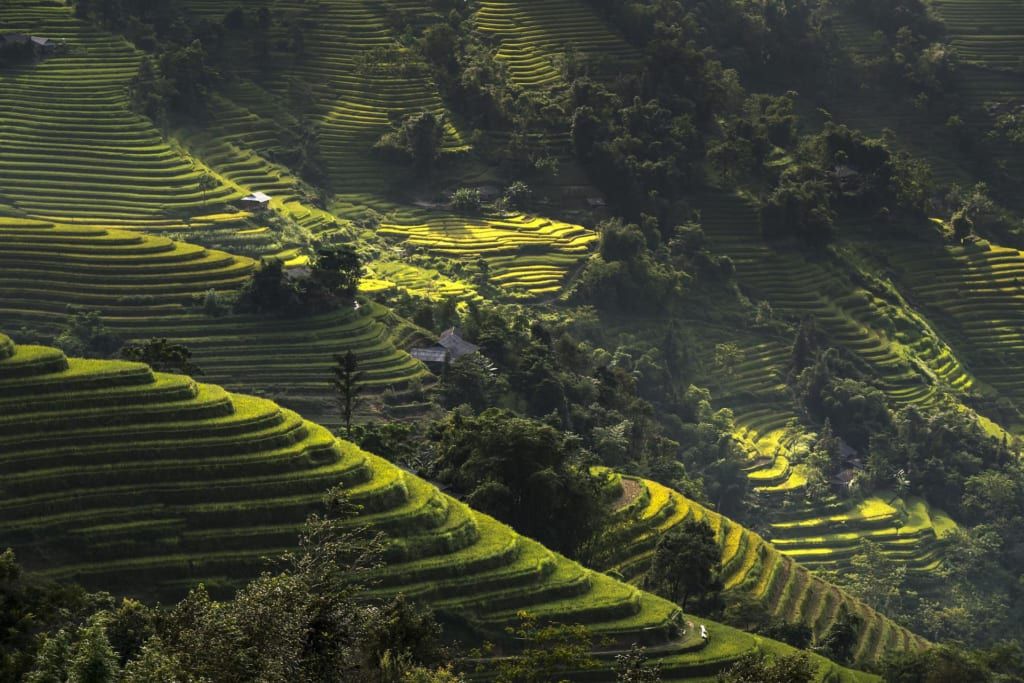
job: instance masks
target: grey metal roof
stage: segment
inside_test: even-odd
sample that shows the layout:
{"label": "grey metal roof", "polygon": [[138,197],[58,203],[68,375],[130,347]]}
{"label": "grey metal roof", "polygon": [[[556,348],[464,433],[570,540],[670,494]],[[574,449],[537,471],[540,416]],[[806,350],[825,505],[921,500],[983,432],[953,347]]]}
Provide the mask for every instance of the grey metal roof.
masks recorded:
{"label": "grey metal roof", "polygon": [[443,332],[438,343],[450,352],[452,359],[457,359],[462,357],[479,351],[479,347],[463,339],[455,330],[455,328],[451,328]]}
{"label": "grey metal roof", "polygon": [[415,348],[410,351],[411,356],[425,363],[437,363],[442,364],[446,361],[449,352],[445,347],[440,346]]}

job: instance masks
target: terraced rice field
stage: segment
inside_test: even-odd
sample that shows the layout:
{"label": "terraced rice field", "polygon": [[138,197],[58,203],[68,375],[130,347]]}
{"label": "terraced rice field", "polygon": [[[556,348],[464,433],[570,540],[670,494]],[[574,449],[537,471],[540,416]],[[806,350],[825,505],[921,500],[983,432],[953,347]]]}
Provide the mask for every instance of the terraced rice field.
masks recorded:
{"label": "terraced rice field", "polygon": [[[931,405],[938,399],[940,387],[956,392],[970,389],[973,380],[949,349],[918,320],[894,318],[898,310],[871,292],[837,278],[835,272],[810,260],[798,251],[769,245],[760,237],[757,218],[752,207],[735,198],[721,196],[705,204],[703,221],[714,247],[734,259],[740,284],[756,299],[767,299],[777,314],[796,320],[811,315],[832,342],[846,349],[877,381],[880,389],[896,404]],[[907,359],[912,356],[921,362],[912,365]]]}
{"label": "terraced rice field", "polygon": [[608,640],[603,658],[634,642],[648,643],[671,679],[709,675],[744,652],[760,647],[755,637],[710,623],[711,643],[706,646],[673,604],[575,564],[439,492],[435,487],[350,444],[339,442],[326,430],[268,401],[239,395],[180,376],[155,373],[143,364],[69,359],[53,348],[16,345],[0,334],[0,467],[4,482],[0,542],[15,547],[26,566],[53,578],[78,580],[88,586],[131,592],[144,589],[158,596],[177,597],[199,580],[222,592],[257,574],[265,557],[289,548],[304,517],[316,508],[325,488],[340,484],[363,510],[355,521],[388,534],[388,565],[378,573],[375,594],[406,593],[436,608],[444,618],[483,638],[505,643],[504,627],[517,622],[516,611],[525,609],[541,617],[568,623],[583,623]]}
{"label": "terraced rice field", "polygon": [[543,218],[523,215],[489,218],[471,218],[423,210],[402,212],[397,223],[383,223],[377,234],[399,240],[407,248],[468,263],[475,263],[482,258],[489,264],[489,281],[509,293],[533,297],[557,293],[561,289],[570,270],[579,266],[598,241],[596,233],[580,226]]}
{"label": "terraced rice field", "polygon": [[115,229],[53,224],[28,219],[0,218],[0,319],[11,328],[24,325],[54,336],[66,321],[68,305],[99,311],[109,329],[125,339],[164,336],[187,344],[209,379],[237,389],[259,389],[326,415],[329,371],[333,354],[350,348],[357,354],[369,389],[400,386],[427,373],[420,363],[396,348],[391,336],[402,324],[377,304],[300,319],[231,315],[212,317],[199,310],[197,303],[209,289],[229,291],[238,289],[255,267],[251,260],[160,237]]}
{"label": "terraced rice field", "polygon": [[[399,287],[414,297],[422,298],[434,301],[451,298],[462,300],[477,300],[481,298],[473,286],[466,282],[445,275],[436,270],[412,265],[401,261],[376,261],[369,266],[369,270],[374,278],[378,279],[384,290]],[[361,290],[366,291],[365,286],[361,285]]]}
{"label": "terraced rice field", "polygon": [[[798,426],[800,421],[781,385],[789,360],[789,343],[769,338],[755,338],[749,334],[742,339],[743,358],[729,378],[717,373],[712,388],[716,403],[734,409],[738,440],[749,452],[748,480],[754,493],[775,503],[769,529],[774,548],[812,568],[833,569],[845,567],[863,535],[880,543],[883,553],[913,570],[930,571],[941,562],[940,535],[953,524],[943,512],[927,508],[923,501],[873,498],[867,506],[876,511],[867,515],[864,507],[831,494],[811,503],[804,498],[808,475],[793,451],[813,436]],[[872,376],[893,404],[933,405],[946,392],[954,395],[981,386],[960,362],[956,355],[922,318],[907,319],[891,303],[836,276],[836,268],[813,262],[795,249],[767,244],[760,238],[756,215],[735,198],[720,198],[705,207],[702,219],[715,247],[734,258],[739,282],[754,299],[768,299],[776,315],[796,321],[810,314],[831,343],[843,346]],[[721,341],[736,341],[735,333],[723,335]]]}
{"label": "terraced rice field", "polygon": [[483,0],[475,17],[476,27],[483,32],[494,36],[500,41],[497,57],[507,65],[510,78],[514,84],[527,88],[552,86],[562,79],[561,62],[568,48],[573,47],[588,61],[603,57],[611,58],[619,66],[636,61],[639,54],[618,35],[582,0],[556,0],[548,2],[538,2],[531,0]]}
{"label": "terraced rice field", "polygon": [[772,544],[783,553],[810,567],[837,569],[857,550],[861,539],[871,540],[879,545],[883,554],[902,563],[912,571],[930,572],[941,564],[941,538],[956,528],[956,524],[942,511],[928,506],[925,501],[915,498],[901,500],[889,492],[880,492],[852,505],[829,498],[808,510],[818,516],[809,516],[808,511],[792,512],[771,525]]}
{"label": "terraced rice field", "polygon": [[[384,4],[361,0],[332,0],[311,4],[296,0],[277,0],[265,3],[272,15],[271,43],[288,42],[286,24],[296,22],[302,25],[305,49],[301,57],[275,47],[272,54],[276,70],[269,79],[247,56],[245,38],[236,42],[236,50],[240,50],[242,71],[256,82],[266,82],[270,91],[282,96],[288,95],[288,78],[299,77],[313,88],[316,100],[316,115],[321,149],[334,190],[343,195],[378,192],[388,179],[388,167],[371,152],[372,145],[401,115],[423,111],[445,113],[440,96],[423,65],[403,67],[402,62],[409,52],[393,36]],[[189,0],[186,4],[195,15],[218,21],[237,4],[220,0]],[[450,153],[466,148],[456,127],[448,125],[444,148]],[[247,100],[235,99],[236,105],[252,113],[265,114],[259,92],[254,90],[254,98]],[[388,56],[367,69],[364,65],[366,56],[375,50]]]}
{"label": "terraced rice field", "polygon": [[1021,48],[1024,44],[1024,10],[1019,3],[1012,0],[934,0],[929,4],[945,24],[953,45],[961,59],[992,68],[1018,70],[1023,67]]}
{"label": "terraced rice field", "polygon": [[888,260],[911,295],[922,304],[946,338],[969,363],[973,373],[1018,404],[1024,397],[1024,256],[1019,250],[985,243],[974,247],[950,247],[907,244],[889,251]]}
{"label": "terraced rice field", "polygon": [[715,531],[722,550],[722,578],[727,593],[758,600],[775,615],[791,623],[801,623],[811,628],[816,639],[825,633],[843,608],[863,618],[864,626],[856,650],[856,661],[860,666],[875,662],[888,653],[899,650],[916,650],[928,646],[925,641],[854,598],[827,583],[753,532],[685,498],[675,491],[654,482],[628,477],[631,489],[639,486],[639,493],[624,503],[616,513],[621,526],[614,536],[616,551],[610,559],[608,568],[635,582],[642,582],[659,538],[675,526],[688,519],[707,520]]}
{"label": "terraced rice field", "polygon": [[234,189],[221,184],[204,194],[198,185],[200,171],[167,144],[149,121],[129,111],[126,86],[137,70],[140,54],[123,40],[74,20],[69,7],[26,0],[6,0],[0,7],[0,32],[29,32],[66,42],[67,50],[35,64],[0,73],[0,117],[4,132],[0,139],[0,153],[5,171],[0,178],[0,197],[37,216],[56,218],[117,218],[140,219],[160,216],[168,211],[202,213],[206,203],[220,202],[239,196]]}
{"label": "terraced rice field", "polygon": [[[952,45],[965,63],[957,72],[957,84],[962,93],[962,98],[972,111],[965,119],[979,134],[985,134],[995,120],[992,113],[986,110],[988,104],[1019,106],[1024,98],[1024,84],[1020,78],[1024,67],[1024,7],[1012,0],[937,0],[929,4],[935,15],[943,21]],[[994,145],[993,155],[1019,177],[1024,170],[1018,152],[1009,145]]]}

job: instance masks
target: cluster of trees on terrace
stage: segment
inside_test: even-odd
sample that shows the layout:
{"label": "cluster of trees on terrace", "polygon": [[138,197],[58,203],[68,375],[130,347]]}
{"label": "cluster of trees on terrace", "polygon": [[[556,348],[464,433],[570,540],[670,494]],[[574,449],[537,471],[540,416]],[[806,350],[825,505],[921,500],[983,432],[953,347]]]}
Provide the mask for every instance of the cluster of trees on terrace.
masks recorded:
{"label": "cluster of trees on terrace", "polygon": [[[76,586],[49,582],[24,572],[9,549],[0,556],[0,681],[36,683],[202,683],[206,681],[266,681],[270,683],[466,683],[465,673],[480,669],[480,660],[495,653],[491,643],[465,652],[443,637],[442,628],[430,610],[400,595],[386,600],[366,600],[365,590],[373,585],[372,573],[383,565],[387,538],[347,523],[357,511],[338,488],[325,495],[325,511],[307,519],[296,549],[272,561],[267,570],[229,599],[216,600],[201,584],[176,604],[155,607],[130,598],[117,599],[106,593],[89,593]],[[597,665],[590,652],[598,640],[585,626],[546,622],[524,611],[508,633],[521,644],[517,657],[500,659],[488,665],[498,683],[530,683],[560,679],[560,674]],[[804,653],[775,658],[756,653],[743,657],[720,674],[720,683],[808,683],[816,679],[817,668]],[[643,648],[637,645],[615,657],[614,670],[617,683],[659,683],[660,668],[650,664]],[[678,553],[658,553],[664,561],[681,562]],[[709,537],[710,528],[697,531]]]}
{"label": "cluster of trees on terrace", "polygon": [[320,313],[352,305],[358,292],[359,282],[364,272],[360,256],[353,246],[345,244],[335,246],[327,245],[319,247],[307,265],[289,271],[279,259],[265,259],[260,268],[247,283],[240,293],[234,307],[237,312],[297,316]]}
{"label": "cluster of trees on terrace", "polygon": [[[609,198],[616,219],[601,225],[602,246],[576,282],[573,301],[611,312],[663,313],[684,306],[688,288],[730,292],[731,263],[710,253],[685,199],[707,184],[750,187],[762,201],[763,234],[820,248],[833,239],[836,212],[872,212],[883,224],[896,211],[919,217],[934,188],[923,165],[895,149],[890,139],[875,140],[828,121],[813,133],[800,130],[793,96],[747,95],[731,65],[761,79],[785,65],[801,85],[840,87],[817,3],[793,0],[747,3],[593,0],[643,51],[642,63],[617,78],[607,78],[569,52],[563,62],[565,83],[545,93],[514,88],[493,49],[471,30],[468,5],[441,1],[436,21],[401,27],[402,39],[421,53],[450,104],[474,129],[510,131],[507,146],[488,152],[483,135],[475,135],[484,156],[513,172],[553,168],[550,159],[527,143],[529,132],[570,132],[574,154]],[[424,435],[410,435],[398,427],[368,428],[361,437],[391,457],[414,460],[485,509],[571,554],[589,551],[602,492],[587,465],[601,463],[654,478],[736,517],[745,512],[743,458],[732,438],[731,414],[712,408],[708,392],[693,385],[695,343],[676,325],[659,338],[622,341],[602,331],[600,318],[581,308],[571,319],[474,304],[461,317],[448,304],[415,316],[446,325],[458,320],[498,370],[471,358],[450,365],[440,387],[446,408],[461,408]],[[971,526],[954,540],[949,574],[939,577],[953,587],[945,615],[933,611],[932,633],[948,633],[962,619],[986,625],[976,635],[1015,633],[1012,618],[1018,598],[1022,474],[1003,444],[986,439],[956,408],[893,411],[866,377],[836,353],[820,348],[794,361],[791,385],[810,422],[823,426],[810,463],[824,472],[836,466],[837,435],[871,455],[863,488],[897,486],[901,492],[921,494]],[[224,76],[221,47],[225,33],[249,26],[256,56],[265,55],[269,14],[231,11],[220,24],[187,22],[172,3],[79,1],[77,11],[129,35],[155,58],[144,60],[132,92],[136,108],[160,122],[172,115],[200,119],[208,92]],[[954,61],[935,43],[940,37],[919,1],[861,3],[853,9],[881,28],[886,47],[878,61],[864,65],[886,88],[910,84],[929,101],[939,98]],[[264,313],[328,306],[349,299],[341,268],[299,283],[272,264],[256,275],[240,299],[240,310]],[[427,175],[437,165],[444,121],[432,114],[413,114],[381,140],[379,147]],[[95,321],[81,321],[68,337],[101,346],[106,342]],[[531,455],[522,471],[514,471],[506,438]],[[539,510],[562,517],[565,527],[540,528],[533,516]],[[562,505],[561,496],[592,516],[580,520]],[[957,231],[971,231],[967,196]],[[313,95],[296,83],[294,101],[309,101]],[[522,513],[522,500],[539,506]]]}
{"label": "cluster of trees on terrace", "polygon": [[1020,606],[1019,586],[1024,539],[1020,531],[1024,522],[1024,470],[1019,461],[1017,446],[1007,434],[999,437],[987,433],[972,414],[952,402],[925,409],[913,404],[895,410],[869,377],[839,351],[821,344],[812,325],[805,323],[796,334],[790,379],[796,400],[810,423],[821,427],[817,441],[811,446],[804,464],[812,469],[807,495],[816,496],[828,487],[827,480],[845,465],[839,449],[839,438],[864,455],[865,465],[854,482],[854,495],[866,495],[876,491],[892,491],[901,496],[917,496],[950,513],[962,526],[943,542],[944,564],[933,572],[912,576],[869,544],[855,557],[855,570],[837,576],[837,581],[850,583],[868,602],[909,624],[928,637],[945,639],[954,631],[962,641],[989,645],[1008,637],[1021,638],[1020,625],[1015,615]]}

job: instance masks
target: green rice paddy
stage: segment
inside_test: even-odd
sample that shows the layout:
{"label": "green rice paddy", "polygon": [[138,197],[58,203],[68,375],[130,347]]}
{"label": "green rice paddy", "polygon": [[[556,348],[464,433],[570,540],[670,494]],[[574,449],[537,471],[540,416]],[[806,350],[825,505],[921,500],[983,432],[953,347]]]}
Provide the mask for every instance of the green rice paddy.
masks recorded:
{"label": "green rice paddy", "polygon": [[[363,511],[353,522],[387,533],[389,563],[377,573],[374,594],[407,593],[435,608],[443,618],[481,639],[511,647],[504,630],[522,609],[554,621],[585,624],[603,639],[597,654],[604,661],[633,642],[645,642],[671,681],[711,675],[745,652],[770,646],[735,630],[709,622],[711,645],[704,646],[693,625],[675,605],[605,575],[584,568],[441,493],[436,488],[267,400],[233,394],[182,376],[155,373],[142,364],[71,359],[50,348],[17,346],[0,334],[0,468],[4,482],[0,531],[6,543],[17,545],[22,563],[48,577],[80,581],[87,586],[173,597],[200,580],[214,590],[227,590],[259,572],[266,558],[289,548],[306,514],[315,510],[325,488],[340,484]],[[862,676],[824,663],[843,680],[860,680]]]}
{"label": "green rice paddy", "polygon": [[[770,543],[751,531],[685,498],[674,490],[652,481],[628,478],[629,490],[639,491],[617,511],[619,526],[614,536],[616,550],[609,559],[608,566],[629,580],[639,583],[647,570],[658,539],[669,530],[686,520],[707,520],[715,531],[722,550],[722,579],[727,595],[741,596],[761,603],[772,613],[790,623],[800,623],[810,628],[817,639],[825,633],[843,608],[862,617],[865,625],[856,649],[857,664],[864,665],[878,661],[887,653],[898,650],[915,650],[928,646],[925,641],[871,608],[816,576],[776,542]],[[913,523],[918,525],[911,533],[924,529],[925,519],[915,519]],[[886,512],[872,509],[869,504],[866,511],[883,518]],[[922,502],[916,512],[926,518]]]}

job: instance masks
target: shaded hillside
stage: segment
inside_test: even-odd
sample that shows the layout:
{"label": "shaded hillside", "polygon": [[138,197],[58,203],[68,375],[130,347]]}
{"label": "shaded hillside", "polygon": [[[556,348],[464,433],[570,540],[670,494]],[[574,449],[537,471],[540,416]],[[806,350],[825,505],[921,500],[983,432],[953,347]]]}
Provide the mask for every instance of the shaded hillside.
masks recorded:
{"label": "shaded hillside", "polygon": [[[518,609],[552,621],[585,624],[609,642],[604,658],[633,642],[647,642],[672,680],[706,676],[761,644],[755,637],[712,623],[707,645],[676,606],[602,574],[585,569],[439,492],[436,488],[381,459],[335,439],[329,432],[267,401],[234,395],[180,376],[154,374],[145,365],[68,359],[53,348],[17,346],[0,336],[0,394],[4,409],[0,425],[4,495],[0,543],[16,547],[25,564],[52,578],[72,579],[121,592],[176,596],[198,581],[224,590],[257,573],[265,557],[289,548],[305,515],[314,509],[325,488],[340,483],[363,511],[355,521],[388,534],[388,565],[379,572],[376,594],[404,593],[428,604],[465,635],[504,642],[504,628],[516,622]],[[832,669],[845,680],[858,680],[853,673]]]}
{"label": "shaded hillside", "polygon": [[659,539],[685,520],[706,520],[714,530],[722,551],[720,576],[727,595],[759,602],[774,615],[790,623],[800,623],[810,628],[815,638],[822,638],[843,610],[862,618],[863,624],[855,651],[855,660],[862,665],[878,661],[888,653],[900,650],[916,650],[927,646],[925,641],[848,594],[824,581],[753,532],[655,482],[629,477],[622,477],[623,496],[616,514],[616,524],[610,556],[602,563],[627,579],[642,585]]}

